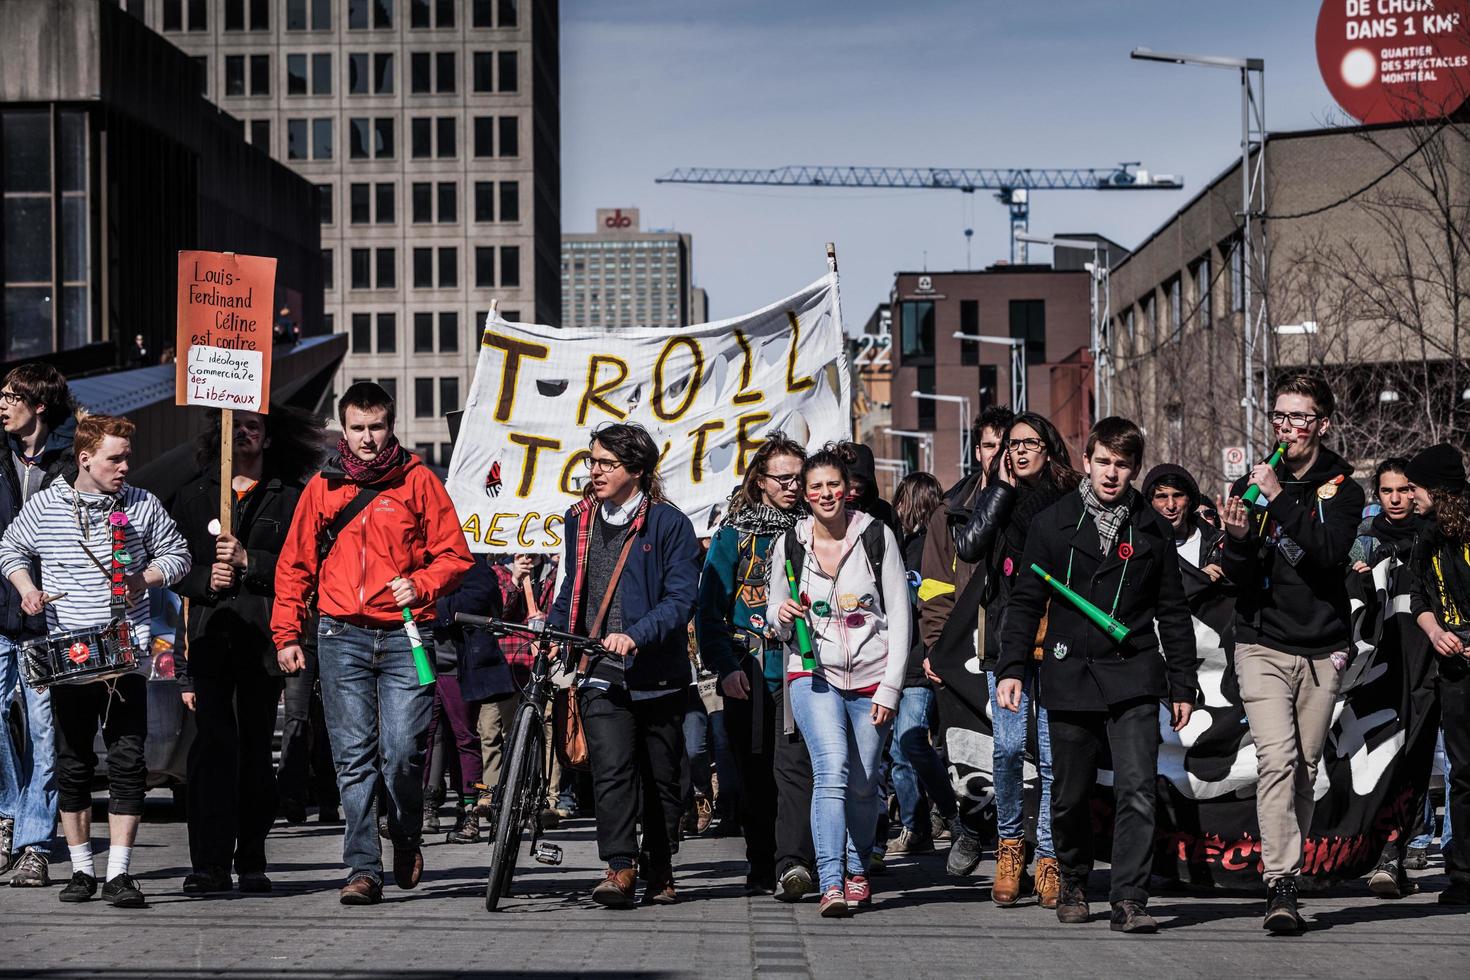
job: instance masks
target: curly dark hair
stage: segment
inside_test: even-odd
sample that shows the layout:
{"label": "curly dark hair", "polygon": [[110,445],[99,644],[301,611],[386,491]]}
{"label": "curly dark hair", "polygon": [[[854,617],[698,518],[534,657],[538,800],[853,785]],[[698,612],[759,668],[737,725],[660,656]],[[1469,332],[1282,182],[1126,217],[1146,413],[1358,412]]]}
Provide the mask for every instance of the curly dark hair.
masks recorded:
{"label": "curly dark hair", "polygon": [[1444,537],[1458,544],[1470,544],[1470,489],[1456,493],[1435,494],[1434,516]]}
{"label": "curly dark hair", "polygon": [[[651,435],[642,425],[635,423],[609,423],[596,428],[589,439],[589,447],[596,442],[617,459],[629,472],[637,475],[640,488],[652,504],[666,501],[662,480],[657,471],[661,454]],[[585,495],[592,495],[592,483],[589,479],[585,489]]]}
{"label": "curly dark hair", "polygon": [[778,430],[768,435],[749,461],[743,480],[731,498],[731,511],[737,511],[746,507],[759,506],[762,501],[762,492],[758,483],[767,475],[767,463],[777,456],[788,456],[804,462],[806,458],[806,451],[802,445]]}
{"label": "curly dark hair", "polygon": [[[264,417],[266,424],[265,435],[271,441],[264,458],[267,468],[287,483],[303,482],[319,470],[326,451],[324,420],[313,414],[291,406],[276,404]],[[207,412],[207,425],[196,441],[196,464],[206,473],[218,468],[221,440],[221,411],[210,408]]]}

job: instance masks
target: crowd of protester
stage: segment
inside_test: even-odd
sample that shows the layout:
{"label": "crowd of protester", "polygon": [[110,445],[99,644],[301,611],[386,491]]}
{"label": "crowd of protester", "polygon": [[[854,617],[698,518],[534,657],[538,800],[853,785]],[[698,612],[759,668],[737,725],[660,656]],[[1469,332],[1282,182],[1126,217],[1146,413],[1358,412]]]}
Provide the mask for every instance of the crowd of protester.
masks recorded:
{"label": "crowd of protester", "polygon": [[[1158,928],[1148,909],[1161,729],[1183,730],[1200,698],[1193,613],[1201,596],[1226,590],[1235,599],[1234,664],[1260,774],[1255,786],[1268,931],[1301,932],[1298,895],[1318,769],[1352,647],[1347,582],[1390,556],[1411,575],[1412,615],[1434,660],[1447,775],[1444,823],[1420,785],[1412,825],[1394,829],[1368,885],[1383,897],[1407,895],[1438,831],[1450,879],[1440,903],[1470,905],[1470,845],[1450,828],[1470,825],[1470,501],[1460,449],[1445,443],[1377,465],[1370,506],[1347,461],[1325,445],[1336,411],[1332,391],[1310,375],[1284,379],[1269,417],[1284,451],[1212,501],[1184,467],[1160,462],[1142,476],[1147,440],[1131,420],[1103,418],[1088,433],[1079,461],[1048,418],[991,407],[975,421],[973,471],[948,490],[926,472],[904,477],[891,503],[880,498],[871,450],[852,442],[814,447],[768,433],[706,541],[663,488],[656,443],[638,424],[604,424],[591,432],[583,498],[566,512],[562,554],[472,555],[442,482],[394,437],[395,403],[379,385],[354,383],[336,406],[342,437],[326,455],[322,421],[289,409],[234,413],[230,487],[221,487],[219,417],[199,441],[199,474],[167,503],[127,483],[134,425],[123,418],[76,414],[64,377],[35,363],[11,370],[0,392],[7,451],[0,477],[0,690],[9,720],[0,743],[0,866],[13,888],[49,886],[59,818],[69,871],[59,900],[139,907],[147,901],[130,865],[145,796],[146,658],[108,680],[37,688],[22,677],[21,654],[66,632],[126,621],[135,650],[149,650],[149,591],[170,587],[187,604],[176,683],[195,724],[186,791],[191,895],[270,891],[269,833],[277,820],[342,826],[345,905],[376,905],[386,882],[412,890],[423,876],[426,833],[463,846],[488,839],[513,718],[537,655],[530,639],[463,629],[457,612],[552,628],[601,641],[560,684],[545,720],[550,787],[536,817],[547,831],[574,817],[593,817],[603,875],[590,897],[611,909],[678,902],[680,841],[709,833],[744,837],[747,891],[792,903],[814,893],[818,915],[844,917],[875,903],[873,876],[889,861],[947,844],[946,873],[969,878],[993,840],[992,903],[1053,909],[1059,923],[1089,922],[1099,761],[1109,759],[1113,812],[1108,900],[1113,930],[1142,934]],[[959,784],[946,758],[947,733],[984,719],[993,735],[993,811]],[[97,732],[107,748],[107,862],[91,853]],[[573,729],[585,735],[585,764],[561,750]],[[414,660],[422,648],[438,678],[423,684]],[[278,708],[284,704],[279,768],[271,757]],[[1029,830],[1027,762],[1037,773]]]}

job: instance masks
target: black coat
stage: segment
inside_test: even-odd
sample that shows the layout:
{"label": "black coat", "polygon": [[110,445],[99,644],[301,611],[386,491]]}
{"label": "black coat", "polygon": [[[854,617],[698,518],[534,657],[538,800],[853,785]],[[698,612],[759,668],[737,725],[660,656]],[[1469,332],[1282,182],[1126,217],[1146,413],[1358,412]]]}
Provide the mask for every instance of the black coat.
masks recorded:
{"label": "black coat", "polygon": [[463,700],[477,702],[509,694],[516,689],[509,666],[495,638],[482,630],[464,629],[453,617],[460,612],[497,618],[503,617],[503,600],[498,578],[485,555],[473,555],[473,562],[457,590],[437,601],[433,632],[439,664],[444,667],[452,651]]}
{"label": "black coat", "polygon": [[247,552],[247,567],[228,590],[217,593],[209,588],[210,570],[215,561],[215,536],[208,528],[219,516],[220,481],[217,473],[203,475],[184,487],[175,498],[171,513],[190,550],[192,569],[171,589],[189,601],[188,628],[188,659],[176,658],[180,680],[187,682],[188,676],[222,676],[230,672],[235,658],[257,665],[271,676],[280,676],[270,624],[274,593],[276,560],[289,531],[302,488],[267,472],[249,494],[234,503],[233,532]]}
{"label": "black coat", "polygon": [[[1079,492],[1074,490],[1032,521],[1021,566],[1001,623],[1001,659],[998,677],[1022,679],[1044,611],[1048,615],[1039,678],[1039,704],[1049,710],[1097,711],[1143,697],[1194,703],[1198,687],[1195,637],[1170,526],[1137,494],[1117,542],[1104,557],[1095,523],[1086,512]],[[1070,556],[1072,564],[1071,588],[1107,612],[1119,596],[1114,617],[1130,628],[1130,635],[1119,645],[1030,569],[1032,562],[1065,583]],[[1131,542],[1133,553],[1126,563],[1120,555],[1120,545]]]}

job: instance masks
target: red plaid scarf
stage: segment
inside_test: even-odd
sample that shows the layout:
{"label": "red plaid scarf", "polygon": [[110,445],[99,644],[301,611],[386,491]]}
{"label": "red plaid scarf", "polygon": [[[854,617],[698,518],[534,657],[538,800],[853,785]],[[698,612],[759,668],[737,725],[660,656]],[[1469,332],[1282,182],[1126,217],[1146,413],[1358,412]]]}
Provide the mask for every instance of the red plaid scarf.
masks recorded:
{"label": "red plaid scarf", "polygon": [[[566,523],[570,527],[575,520],[577,531],[577,540],[573,584],[567,630],[572,633],[578,631],[585,587],[589,543],[596,514],[600,504],[595,498],[586,497],[569,511]],[[632,535],[639,533],[645,524],[650,502],[646,493],[633,519],[629,524],[627,534]]]}

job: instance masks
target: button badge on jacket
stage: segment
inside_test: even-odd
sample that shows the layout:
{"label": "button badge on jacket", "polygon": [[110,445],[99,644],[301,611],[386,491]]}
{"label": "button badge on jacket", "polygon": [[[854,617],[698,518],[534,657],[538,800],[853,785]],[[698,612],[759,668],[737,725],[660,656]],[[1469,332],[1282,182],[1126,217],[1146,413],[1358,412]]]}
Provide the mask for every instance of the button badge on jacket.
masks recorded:
{"label": "button badge on jacket", "polygon": [[1069,648],[1067,643],[1062,641],[1057,641],[1054,645],[1052,651],[1054,657],[1058,660],[1063,660],[1069,655]]}

